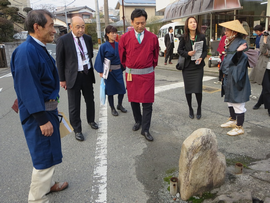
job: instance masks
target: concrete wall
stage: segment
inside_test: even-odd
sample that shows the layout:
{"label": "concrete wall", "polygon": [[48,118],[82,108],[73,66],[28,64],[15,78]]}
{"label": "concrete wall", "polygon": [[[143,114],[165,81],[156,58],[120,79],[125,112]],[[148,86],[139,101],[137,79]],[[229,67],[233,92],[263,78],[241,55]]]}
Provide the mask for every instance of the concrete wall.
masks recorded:
{"label": "concrete wall", "polygon": [[10,62],[13,51],[23,42],[25,41],[17,41],[15,42],[4,42],[3,44],[5,45],[5,49],[7,64],[8,67],[10,67]]}

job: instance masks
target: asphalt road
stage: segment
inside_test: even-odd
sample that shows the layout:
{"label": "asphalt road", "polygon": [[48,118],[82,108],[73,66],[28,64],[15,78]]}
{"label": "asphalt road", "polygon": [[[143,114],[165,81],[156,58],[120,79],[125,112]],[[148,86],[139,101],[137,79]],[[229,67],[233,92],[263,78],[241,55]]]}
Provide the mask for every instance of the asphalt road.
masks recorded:
{"label": "asphalt road", "polygon": [[[125,114],[120,112],[118,117],[112,117],[108,105],[100,106],[99,99],[99,78],[96,73],[97,82],[94,87],[96,106],[96,121],[100,126],[100,130],[92,130],[86,121],[84,100],[81,101],[81,113],[83,133],[86,138],[84,142],[75,141],[73,132],[62,139],[63,162],[56,167],[55,176],[56,180],[69,182],[69,188],[61,192],[49,194],[50,202],[63,203],[103,202],[116,203],[129,203],[133,202],[144,203],[170,202],[167,198],[169,192],[163,189],[168,187],[163,178],[168,176],[168,171],[177,171],[182,142],[194,131],[199,128],[211,128],[217,136],[219,149],[226,157],[237,156],[246,156],[256,159],[265,159],[269,152],[270,143],[269,134],[269,117],[266,110],[261,108],[255,111],[251,109],[257,100],[253,99],[246,104],[247,111],[244,126],[245,134],[237,137],[230,137],[226,135],[227,129],[218,127],[228,119],[228,109],[226,104],[220,96],[220,85],[215,83],[218,77],[209,76],[205,72],[202,111],[202,120],[189,119],[187,105],[185,97],[181,72],[175,70],[174,65],[164,66],[162,57],[156,70],[156,92],[151,127],[150,131],[154,138],[154,142],[148,142],[138,131],[133,133],[132,128],[134,122],[132,112],[126,96],[124,98],[123,106],[129,111]],[[13,87],[13,81],[8,69],[0,69],[0,172],[1,176],[0,187],[0,203],[18,203],[27,202],[29,188],[32,170],[32,163],[18,116],[11,108],[16,97]],[[68,116],[67,99],[66,91],[61,88],[59,109]],[[252,84],[253,95],[260,95],[261,86]],[[197,107],[195,97],[193,96],[194,113]],[[178,60],[174,59],[173,64]]]}

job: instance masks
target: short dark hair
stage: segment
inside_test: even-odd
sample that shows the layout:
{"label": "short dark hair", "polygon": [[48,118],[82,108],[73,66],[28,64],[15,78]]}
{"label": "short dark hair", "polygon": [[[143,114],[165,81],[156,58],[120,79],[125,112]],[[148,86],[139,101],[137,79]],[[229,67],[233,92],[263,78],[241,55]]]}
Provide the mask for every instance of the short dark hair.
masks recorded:
{"label": "short dark hair", "polygon": [[112,32],[117,32],[117,28],[113,27],[115,26],[109,25],[108,25],[105,30],[105,37],[106,41],[109,41],[109,39],[107,35],[108,34]]}
{"label": "short dark hair", "polygon": [[261,25],[257,25],[252,29],[255,31],[261,31],[262,32],[263,31],[263,27]]}
{"label": "short dark hair", "polygon": [[28,14],[25,21],[25,29],[30,33],[34,33],[35,31],[33,27],[34,24],[36,23],[41,26],[44,27],[47,22],[45,15],[47,15],[51,18],[53,18],[53,15],[47,10],[43,9],[39,9],[37,10],[31,10]]}
{"label": "short dark hair", "polygon": [[131,19],[133,22],[135,17],[136,18],[143,16],[145,17],[145,20],[147,20],[147,14],[145,10],[141,9],[135,9],[132,13],[131,15]]}
{"label": "short dark hair", "polygon": [[171,29],[174,29],[170,26],[168,29],[168,33]]}

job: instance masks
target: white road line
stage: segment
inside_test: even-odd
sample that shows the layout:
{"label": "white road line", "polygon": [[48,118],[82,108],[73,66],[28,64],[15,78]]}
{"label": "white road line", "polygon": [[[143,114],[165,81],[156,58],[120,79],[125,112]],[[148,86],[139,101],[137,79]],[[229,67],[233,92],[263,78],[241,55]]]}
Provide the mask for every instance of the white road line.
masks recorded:
{"label": "white road line", "polygon": [[13,75],[10,73],[5,75],[4,75],[0,77],[0,79],[3,78],[7,77],[11,77]]}
{"label": "white road line", "polygon": [[[107,103],[106,101],[105,105],[100,105],[99,127],[98,132],[95,155],[95,164],[93,178],[92,191],[91,202],[100,203],[106,203],[107,201],[107,119],[108,121],[107,114]],[[177,88],[182,87],[184,86],[183,82],[157,87],[155,89],[155,94],[165,91]],[[211,80],[217,78],[215,77],[204,76],[203,81],[206,81]]]}
{"label": "white road line", "polygon": [[106,203],[107,201],[107,103],[106,101],[105,105],[100,105],[99,127],[98,132],[95,155],[95,163],[93,179],[92,192],[91,202],[100,203]]}
{"label": "white road line", "polygon": [[[155,94],[169,90],[175,89],[177,88],[184,87],[184,82],[178,82],[180,83],[176,83],[162,86],[155,87]],[[205,76],[203,77],[203,81],[208,81],[216,78],[217,77]]]}

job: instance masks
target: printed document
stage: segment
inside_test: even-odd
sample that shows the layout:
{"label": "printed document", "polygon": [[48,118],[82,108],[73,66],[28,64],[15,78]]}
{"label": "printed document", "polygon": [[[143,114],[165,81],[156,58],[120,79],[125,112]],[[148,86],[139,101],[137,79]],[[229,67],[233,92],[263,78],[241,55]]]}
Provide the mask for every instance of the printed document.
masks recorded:
{"label": "printed document", "polygon": [[194,55],[192,57],[191,55],[191,60],[193,61],[199,59],[201,57],[203,49],[203,44],[204,42],[202,41],[198,41],[200,42],[194,42],[193,49],[193,51],[196,51]]}
{"label": "printed document", "polygon": [[109,59],[105,58],[104,60],[103,67],[103,78],[106,79],[108,78],[108,76],[110,69],[111,61]]}

